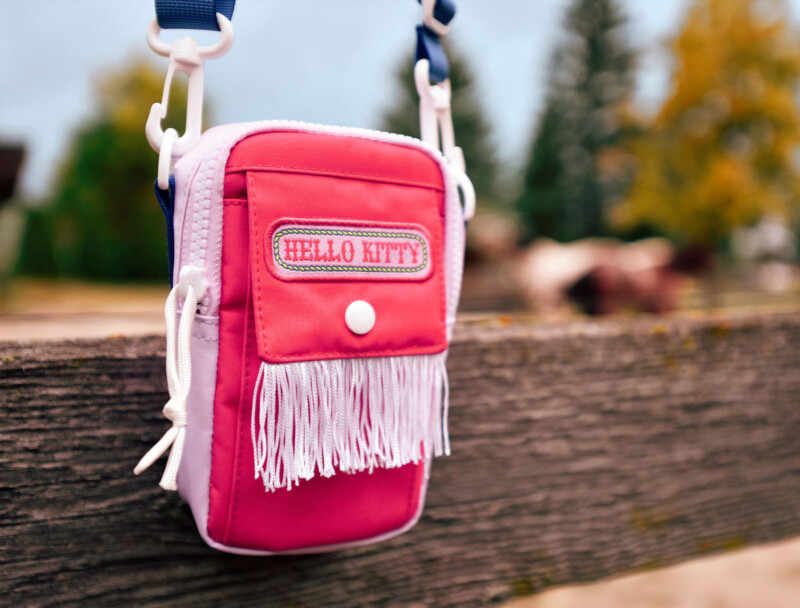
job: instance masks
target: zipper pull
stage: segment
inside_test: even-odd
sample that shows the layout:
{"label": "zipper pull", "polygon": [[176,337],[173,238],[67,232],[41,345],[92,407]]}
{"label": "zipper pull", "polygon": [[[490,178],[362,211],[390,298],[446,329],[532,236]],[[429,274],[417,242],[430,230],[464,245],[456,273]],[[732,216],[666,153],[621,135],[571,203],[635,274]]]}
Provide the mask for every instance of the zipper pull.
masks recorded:
{"label": "zipper pull", "polygon": [[[178,473],[185,439],[185,429],[188,421],[187,400],[191,384],[191,333],[198,303],[207,294],[208,282],[205,270],[197,267],[186,266],[181,268],[179,275],[179,281],[171,291],[165,304],[165,314],[167,341],[166,370],[170,398],[163,410],[164,416],[174,424],[164,435],[145,455],[136,466],[134,470],[135,475],[142,473],[171,448],[166,467],[159,485],[166,490],[176,490]],[[182,297],[184,301],[179,326],[177,322],[177,307],[178,297]]]}

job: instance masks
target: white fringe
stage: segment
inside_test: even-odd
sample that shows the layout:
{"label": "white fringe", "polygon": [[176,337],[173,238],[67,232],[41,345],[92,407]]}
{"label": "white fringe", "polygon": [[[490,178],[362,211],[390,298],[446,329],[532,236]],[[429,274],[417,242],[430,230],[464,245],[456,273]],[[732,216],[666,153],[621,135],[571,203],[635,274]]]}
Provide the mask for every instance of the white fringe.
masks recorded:
{"label": "white fringe", "polygon": [[290,488],[318,473],[327,478],[339,471],[347,473],[372,470],[377,467],[393,468],[420,461],[424,454],[441,455],[450,453],[447,425],[449,394],[445,352],[440,354],[381,358],[346,359],[279,364],[262,363],[254,391],[251,421],[251,433],[255,457],[255,478],[262,477],[266,489]]}

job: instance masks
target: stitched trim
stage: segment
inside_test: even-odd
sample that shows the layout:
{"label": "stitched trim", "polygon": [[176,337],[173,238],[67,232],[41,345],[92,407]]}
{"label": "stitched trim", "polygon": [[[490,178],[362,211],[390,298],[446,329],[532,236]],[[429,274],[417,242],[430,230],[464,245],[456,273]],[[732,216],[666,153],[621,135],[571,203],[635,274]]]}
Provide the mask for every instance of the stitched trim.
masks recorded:
{"label": "stitched trim", "polygon": [[196,323],[200,323],[210,325],[219,325],[219,316],[212,317],[200,315],[196,315],[194,321]]}
{"label": "stitched trim", "polygon": [[[394,232],[376,232],[351,230],[287,228],[276,232],[273,236],[273,250],[274,260],[281,266],[289,271],[312,272],[379,272],[414,273],[424,269],[428,263],[428,247],[426,241],[420,236],[412,233]],[[414,239],[422,245],[423,257],[421,264],[415,267],[354,266],[300,266],[286,263],[281,257],[279,250],[279,239],[288,234],[295,234],[329,236],[346,236],[384,238],[401,238]]]}
{"label": "stitched trim", "polygon": [[447,345],[436,343],[428,346],[412,347],[397,347],[380,350],[367,350],[355,352],[345,351],[323,352],[305,352],[301,355],[277,355],[267,352],[267,361],[270,363],[284,363],[306,361],[315,359],[320,360],[376,357],[387,356],[422,355],[441,353],[447,349]]}
{"label": "stitched trim", "polygon": [[[278,280],[286,282],[423,282],[429,280],[434,272],[438,239],[434,239],[430,231],[422,224],[371,221],[364,221],[356,219],[322,219],[312,220],[308,218],[284,217],[273,220],[263,234],[263,254],[267,270]],[[302,270],[288,269],[275,259],[273,236],[278,232],[285,229],[346,231],[372,233],[383,236],[387,233],[409,234],[415,243],[419,242],[416,237],[422,238],[427,244],[427,264],[421,267],[417,265],[409,270],[387,271],[389,267],[370,260],[357,263],[349,262],[352,266],[332,266],[312,268],[310,264],[296,263]],[[319,250],[313,249],[313,255],[331,255],[330,246],[322,242]],[[428,195],[435,201],[439,194],[435,191],[428,189]],[[278,251],[278,257],[286,264],[296,261],[283,259]],[[385,251],[380,252],[374,251],[369,255],[385,255]],[[336,252],[341,253],[338,248],[343,244],[335,244]],[[347,237],[335,236],[331,238],[343,240]],[[295,237],[303,239],[312,239],[315,237]],[[391,255],[399,258],[395,250]],[[411,252],[403,252],[404,257]],[[303,260],[312,264],[313,260]],[[350,237],[354,239],[359,239],[364,237]],[[318,260],[324,264],[325,259]],[[286,238],[279,237],[282,242]]]}
{"label": "stitched trim", "polygon": [[[179,277],[179,269],[187,263],[186,258],[191,258],[191,249],[192,231],[188,225],[192,211],[190,204],[191,187],[199,170],[202,159],[198,159],[191,167],[188,173],[188,178],[184,180],[176,179],[175,196],[175,215],[173,219],[173,226],[175,242],[173,281],[177,284]],[[207,299],[208,294],[200,303],[201,312],[207,312],[208,304],[203,304]],[[179,226],[175,221],[179,217]]]}
{"label": "stitched trim", "polygon": [[218,341],[218,338],[212,337],[207,337],[192,333],[191,336],[198,339],[208,342],[214,342]]}
{"label": "stitched trim", "polygon": [[336,170],[327,170],[314,167],[275,167],[256,165],[243,165],[239,166],[227,166],[225,173],[254,172],[294,173],[323,176],[326,177],[341,177],[347,179],[360,179],[365,181],[380,182],[429,189],[439,191],[443,191],[443,187],[436,184],[425,182],[420,182],[395,178],[380,174],[370,174],[351,172]]}
{"label": "stitched trim", "polygon": [[230,538],[235,529],[235,521],[239,504],[239,494],[241,486],[241,476],[243,451],[241,438],[244,431],[242,426],[249,418],[251,401],[249,395],[251,394],[249,356],[251,352],[257,356],[258,347],[257,343],[254,310],[252,315],[248,313],[252,306],[252,281],[249,277],[248,282],[244,324],[244,345],[241,363],[243,377],[243,381],[240,387],[238,404],[236,415],[236,434],[234,444],[234,457],[232,461],[234,470],[230,484],[229,500],[223,542],[226,545],[230,544]]}

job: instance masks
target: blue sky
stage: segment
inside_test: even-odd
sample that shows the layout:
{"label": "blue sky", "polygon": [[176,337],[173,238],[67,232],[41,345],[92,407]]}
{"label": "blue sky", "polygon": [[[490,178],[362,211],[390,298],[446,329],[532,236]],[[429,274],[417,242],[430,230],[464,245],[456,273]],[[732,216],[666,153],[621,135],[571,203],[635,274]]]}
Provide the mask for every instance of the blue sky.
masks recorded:
{"label": "blue sky", "polygon": [[[238,0],[233,22],[237,39],[226,57],[206,63],[206,86],[217,123],[280,118],[343,125],[375,127],[382,109],[392,102],[396,62],[414,45],[414,27],[422,11],[413,0]],[[4,30],[0,38],[0,139],[24,140],[30,150],[22,191],[32,197],[46,193],[72,129],[91,116],[93,78],[102,70],[118,66],[135,54],[149,54],[143,34],[153,14],[153,0],[3,0]],[[474,64],[479,94],[491,121],[498,155],[510,175],[521,165],[543,98],[547,64],[568,0],[459,0],[451,37]],[[652,108],[664,97],[670,68],[662,45],[678,28],[690,0],[622,0],[629,16],[632,43],[643,51],[638,75],[638,97],[643,106]],[[204,33],[200,40],[213,41],[214,35]],[[166,67],[166,59],[154,59],[158,63]]]}

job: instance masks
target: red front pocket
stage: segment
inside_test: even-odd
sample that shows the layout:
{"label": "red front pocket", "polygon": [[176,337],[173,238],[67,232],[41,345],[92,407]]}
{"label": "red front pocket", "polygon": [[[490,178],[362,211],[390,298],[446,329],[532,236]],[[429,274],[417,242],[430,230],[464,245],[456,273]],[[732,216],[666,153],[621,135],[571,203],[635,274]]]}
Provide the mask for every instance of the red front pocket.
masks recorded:
{"label": "red front pocket", "polygon": [[[445,298],[442,245],[441,191],[433,188],[355,179],[344,174],[340,176],[292,173],[288,168],[247,172],[247,184],[253,289],[259,356],[267,362],[281,362],[436,353],[445,350]],[[375,327],[363,336],[350,331],[345,321],[346,308],[354,301],[367,301],[375,311]]]}
{"label": "red front pocket", "polygon": [[264,235],[264,251],[267,266],[278,279],[290,281],[425,281],[432,274],[435,258],[429,233],[423,226],[412,224],[391,224],[378,222],[288,219],[276,220]]}

